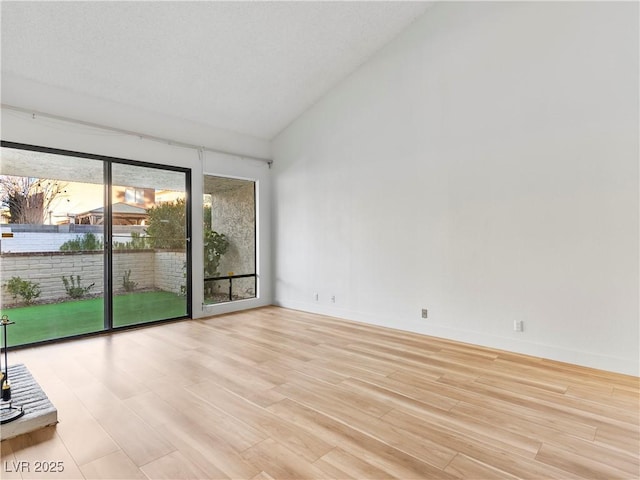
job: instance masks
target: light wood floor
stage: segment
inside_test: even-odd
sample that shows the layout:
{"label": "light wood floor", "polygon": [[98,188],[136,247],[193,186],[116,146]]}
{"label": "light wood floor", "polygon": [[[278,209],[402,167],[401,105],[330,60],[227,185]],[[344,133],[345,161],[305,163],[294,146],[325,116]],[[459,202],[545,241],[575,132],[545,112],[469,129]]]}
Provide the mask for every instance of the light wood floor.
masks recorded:
{"label": "light wood floor", "polygon": [[[10,363],[25,363],[59,410],[59,425],[2,442],[2,478],[126,478],[244,478],[248,479],[355,478],[592,479],[639,478],[639,378],[630,377],[273,307],[195,321],[188,321],[14,352]],[[63,462],[64,472],[46,474],[33,472],[37,461]],[[31,472],[12,472],[15,462],[28,462]]]}

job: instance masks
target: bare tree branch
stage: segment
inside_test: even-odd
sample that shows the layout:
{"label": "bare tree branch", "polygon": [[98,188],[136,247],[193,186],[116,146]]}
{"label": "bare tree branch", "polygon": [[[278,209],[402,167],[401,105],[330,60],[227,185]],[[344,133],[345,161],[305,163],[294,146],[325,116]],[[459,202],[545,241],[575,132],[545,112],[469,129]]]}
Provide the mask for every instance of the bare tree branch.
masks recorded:
{"label": "bare tree branch", "polygon": [[10,223],[21,224],[43,224],[45,220],[45,215],[54,199],[63,192],[67,185],[56,180],[6,175],[0,175],[0,201],[3,207],[9,209]]}

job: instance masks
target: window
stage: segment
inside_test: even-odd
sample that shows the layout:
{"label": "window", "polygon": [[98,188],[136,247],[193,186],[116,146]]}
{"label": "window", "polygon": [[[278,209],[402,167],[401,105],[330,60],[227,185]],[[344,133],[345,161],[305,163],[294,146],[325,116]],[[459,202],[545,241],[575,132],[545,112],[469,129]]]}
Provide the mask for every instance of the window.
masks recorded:
{"label": "window", "polygon": [[125,203],[133,204],[137,204],[144,205],[145,203],[145,193],[143,189],[130,188],[126,188],[125,193]]}
{"label": "window", "polygon": [[256,253],[256,229],[255,182],[251,181],[204,175],[204,209],[203,213],[204,231],[204,294],[205,304],[211,304],[255,298],[257,294]]}

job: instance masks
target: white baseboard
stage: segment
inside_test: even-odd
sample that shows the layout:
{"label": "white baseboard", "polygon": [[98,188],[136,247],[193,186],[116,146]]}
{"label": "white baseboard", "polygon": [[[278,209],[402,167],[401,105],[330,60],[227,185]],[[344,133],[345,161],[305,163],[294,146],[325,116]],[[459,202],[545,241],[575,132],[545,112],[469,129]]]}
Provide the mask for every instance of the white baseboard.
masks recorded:
{"label": "white baseboard", "polygon": [[573,364],[596,369],[640,377],[640,363],[638,359],[632,360],[589,352],[580,351],[560,346],[535,343],[523,340],[498,336],[476,331],[463,330],[415,321],[403,321],[401,325],[392,322],[389,318],[366,313],[353,311],[337,307],[304,302],[275,300],[274,305],[297,310],[329,316],[396,329],[403,330],[471,344]]}

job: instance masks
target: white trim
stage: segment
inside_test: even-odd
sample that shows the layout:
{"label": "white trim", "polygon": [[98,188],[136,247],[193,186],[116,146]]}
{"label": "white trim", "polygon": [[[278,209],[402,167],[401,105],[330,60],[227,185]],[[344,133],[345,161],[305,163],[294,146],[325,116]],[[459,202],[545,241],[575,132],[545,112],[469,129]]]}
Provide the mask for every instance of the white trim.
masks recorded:
{"label": "white trim", "polygon": [[443,326],[425,324],[417,321],[404,319],[395,324],[387,317],[372,315],[331,306],[303,302],[289,301],[275,300],[273,305],[358,322],[394,329],[401,331],[407,331],[484,347],[546,359],[634,376],[640,376],[640,366],[638,362],[634,362],[621,358],[565,348],[553,345],[539,344],[517,339],[490,335],[481,332],[461,330]]}
{"label": "white trim", "polygon": [[273,160],[269,158],[260,157],[226,151],[210,147],[197,145],[174,140],[168,138],[156,136],[119,128],[102,125],[97,123],[80,120],[67,117],[15,106],[6,104],[1,104],[1,108],[28,114],[34,118],[39,117],[43,117],[60,121],[108,131],[131,136],[146,140],[158,142],[163,144],[201,151],[205,151],[239,157],[243,159],[250,159],[265,162],[271,166]]}

